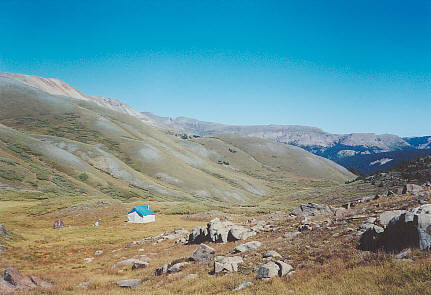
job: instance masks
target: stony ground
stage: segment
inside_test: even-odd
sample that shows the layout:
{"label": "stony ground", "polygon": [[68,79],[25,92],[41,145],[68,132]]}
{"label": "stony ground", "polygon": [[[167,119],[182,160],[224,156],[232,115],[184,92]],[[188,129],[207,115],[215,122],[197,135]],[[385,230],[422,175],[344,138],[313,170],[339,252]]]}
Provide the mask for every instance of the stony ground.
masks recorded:
{"label": "stony ground", "polygon": [[[23,291],[27,294],[143,294],[230,294],[234,292],[238,294],[430,294],[431,276],[431,258],[428,252],[415,249],[398,257],[390,253],[362,251],[357,249],[361,235],[370,224],[381,226],[380,215],[385,211],[399,209],[410,209],[430,200],[430,194],[428,188],[418,194],[406,194],[366,198],[351,204],[350,209],[310,205],[296,211],[297,216],[284,212],[248,215],[244,214],[227,214],[216,211],[187,216],[157,214],[157,222],[149,224],[129,224],[125,222],[124,210],[136,204],[107,203],[94,207],[84,207],[34,213],[34,208],[54,206],[55,202],[46,205],[43,200],[14,201],[0,201],[0,221],[10,233],[3,233],[1,240],[7,250],[0,253],[0,266],[2,270],[12,266],[25,275],[34,275],[54,285]],[[222,257],[240,257],[237,269],[228,267],[215,275],[213,256],[201,263],[188,260],[200,244],[185,244],[189,233],[198,225],[206,228],[209,221],[217,217],[233,224],[256,234],[242,240],[215,243],[208,239],[203,242],[215,251],[214,258],[219,265],[225,262]],[[155,276],[155,270],[167,263],[171,272]],[[52,224],[60,217],[66,226],[61,229],[53,229]],[[240,253],[234,249],[248,242],[257,242]],[[280,276],[280,261],[291,266],[286,273]],[[213,232],[222,233],[224,228],[218,224]],[[97,219],[101,219],[99,227],[91,226]],[[132,288],[119,287],[131,284],[137,284]],[[271,278],[259,279],[258,275]],[[235,291],[241,285],[243,289]]]}

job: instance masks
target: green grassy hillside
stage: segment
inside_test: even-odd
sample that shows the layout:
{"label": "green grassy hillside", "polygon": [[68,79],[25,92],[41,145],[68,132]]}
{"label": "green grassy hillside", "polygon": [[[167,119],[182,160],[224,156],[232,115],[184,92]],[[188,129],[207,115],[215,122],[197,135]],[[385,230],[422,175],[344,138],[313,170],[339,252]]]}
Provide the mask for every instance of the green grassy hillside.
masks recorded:
{"label": "green grassy hillside", "polygon": [[215,136],[191,139],[182,139],[155,128],[132,116],[102,107],[90,101],[50,94],[11,79],[0,77],[0,183],[0,187],[58,193],[108,195],[112,197],[127,199],[137,198],[218,203],[256,203],[276,195],[287,194],[293,186],[298,190],[311,188],[317,183],[339,184],[353,177],[351,173],[332,162],[313,155],[299,148],[255,138],[232,135]]}

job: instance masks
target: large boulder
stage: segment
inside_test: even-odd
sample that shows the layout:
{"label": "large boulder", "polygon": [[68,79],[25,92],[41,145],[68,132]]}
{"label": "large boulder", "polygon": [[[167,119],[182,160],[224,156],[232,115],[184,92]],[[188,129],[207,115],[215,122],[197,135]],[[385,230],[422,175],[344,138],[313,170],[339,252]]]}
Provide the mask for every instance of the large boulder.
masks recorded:
{"label": "large boulder", "polygon": [[235,225],[230,228],[228,236],[228,240],[231,241],[245,240],[252,236],[256,235],[256,232],[252,231],[249,230],[249,229],[239,225]]}
{"label": "large boulder", "polygon": [[207,227],[202,226],[198,226],[194,228],[190,234],[189,237],[188,242],[189,240],[189,244],[196,244],[201,243],[206,241],[208,236],[208,231]]}
{"label": "large boulder", "polygon": [[298,217],[309,217],[327,215],[333,214],[331,209],[328,205],[313,203],[309,203],[301,205],[295,209],[292,213]]}
{"label": "large boulder", "polygon": [[413,194],[418,192],[424,189],[420,186],[415,184],[405,184],[402,191],[403,194]]}
{"label": "large boulder", "polygon": [[214,249],[204,244],[201,244],[192,254],[190,258],[190,260],[202,263],[203,262],[205,262],[210,261],[214,259],[215,251]]}
{"label": "large boulder", "polygon": [[8,267],[4,272],[3,277],[4,280],[18,289],[31,289],[36,287],[36,284],[28,277],[23,275],[12,267]]}
{"label": "large boulder", "polygon": [[267,279],[278,276],[280,268],[279,265],[274,262],[269,262],[265,264],[260,266],[257,273],[257,278],[260,279]]}
{"label": "large boulder", "polygon": [[274,262],[279,266],[279,270],[278,274],[281,278],[282,277],[286,275],[293,270],[293,267],[291,265],[279,260]]}
{"label": "large boulder", "polygon": [[229,240],[228,239],[229,232],[233,225],[234,224],[228,221],[222,221],[218,218],[214,218],[216,219],[211,220],[208,225],[208,230],[209,240],[212,242],[220,242],[225,243]]}
{"label": "large boulder", "polygon": [[215,218],[208,223],[206,227],[202,226],[195,227],[190,234],[188,240],[188,244],[200,244],[204,242],[225,243],[229,241],[245,240],[252,236],[256,235],[256,232],[242,226],[234,224],[229,221],[223,221],[218,218]]}
{"label": "large boulder", "polygon": [[359,248],[365,250],[370,250],[374,251],[381,248],[388,252],[398,252],[407,248],[419,248],[423,250],[430,250],[431,246],[431,205],[427,204],[410,210],[402,214],[391,219],[385,230],[383,232],[379,233],[372,229],[367,230],[361,237]]}
{"label": "large boulder", "polygon": [[234,248],[234,251],[237,253],[241,253],[256,250],[261,246],[261,242],[257,241],[252,241],[238,246]]}
{"label": "large boulder", "polygon": [[386,227],[389,223],[394,217],[397,217],[406,212],[405,210],[392,210],[390,211],[386,211],[380,214],[380,215],[378,218],[378,220],[381,225]]}
{"label": "large boulder", "polygon": [[242,263],[243,263],[243,261],[242,257],[238,256],[234,256],[232,257],[219,257],[219,259],[218,260],[214,262],[214,273],[216,274],[224,271],[229,272],[237,272],[238,270],[238,265]]}

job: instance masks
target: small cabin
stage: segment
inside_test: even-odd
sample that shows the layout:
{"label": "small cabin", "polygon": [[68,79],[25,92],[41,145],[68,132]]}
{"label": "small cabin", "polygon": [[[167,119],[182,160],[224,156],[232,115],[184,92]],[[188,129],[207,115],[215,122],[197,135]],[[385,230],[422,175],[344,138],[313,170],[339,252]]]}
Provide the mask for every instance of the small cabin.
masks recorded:
{"label": "small cabin", "polygon": [[127,215],[128,219],[128,222],[135,223],[144,223],[155,222],[155,214],[154,212],[150,210],[149,205],[144,205],[146,206],[138,206],[134,207],[131,211],[129,211]]}

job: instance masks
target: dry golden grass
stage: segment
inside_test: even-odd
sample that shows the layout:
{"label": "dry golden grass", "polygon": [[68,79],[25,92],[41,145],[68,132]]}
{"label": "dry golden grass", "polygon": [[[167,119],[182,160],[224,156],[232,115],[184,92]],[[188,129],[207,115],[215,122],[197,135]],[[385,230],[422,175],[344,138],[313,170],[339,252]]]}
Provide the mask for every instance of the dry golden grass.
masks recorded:
{"label": "dry golden grass", "polygon": [[[285,232],[296,230],[299,221],[282,220],[273,223],[278,232],[259,233],[255,239],[261,241],[263,245],[258,251],[242,254],[245,262],[237,273],[222,275],[211,275],[211,264],[191,264],[178,274],[155,276],[154,271],[156,267],[182,257],[189,257],[197,245],[176,244],[172,241],[164,241],[156,245],[150,242],[125,248],[126,244],[179,227],[190,229],[205,222],[200,220],[184,219],[179,215],[157,214],[157,222],[143,225],[126,223],[125,211],[136,204],[109,204],[104,207],[80,207],[74,210],[63,209],[54,213],[31,215],[35,207],[53,206],[53,200],[27,200],[23,201],[0,201],[0,222],[22,238],[10,242],[11,250],[0,254],[0,267],[5,268],[11,265],[26,274],[34,274],[53,281],[55,285],[51,289],[31,291],[27,294],[232,294],[337,294],[431,294],[431,257],[427,252],[415,251],[410,255],[416,262],[407,263],[396,260],[389,254],[364,252],[356,249],[357,239],[346,229],[358,226],[362,220],[351,220],[346,223],[335,221],[331,224],[335,229],[320,228],[303,234],[291,241],[282,237]],[[263,264],[262,253],[269,249],[277,251],[296,268],[293,276],[261,281],[256,280],[256,266]],[[414,205],[412,197],[404,197],[383,198],[373,202],[359,205],[355,210],[354,214]],[[121,268],[114,266],[119,261],[144,254],[152,259],[148,268],[132,271],[130,266]],[[120,289],[114,284],[120,279],[137,278],[144,281],[140,287],[129,290]],[[231,255],[234,247],[241,242],[223,244],[212,244],[218,255]],[[52,223],[61,216],[67,226],[61,230],[52,230]],[[250,280],[254,285],[239,291],[233,290],[244,280]],[[89,280],[92,284],[88,289],[78,289],[74,286]],[[154,203],[153,207],[160,210],[169,207],[168,203]],[[186,274],[198,274],[198,279],[184,280]],[[99,227],[90,226],[100,217],[102,221]],[[96,249],[105,251],[101,256],[93,256]],[[95,257],[93,262],[85,264],[84,258]],[[248,216],[237,216],[241,221]],[[341,233],[335,238],[333,233]]]}

